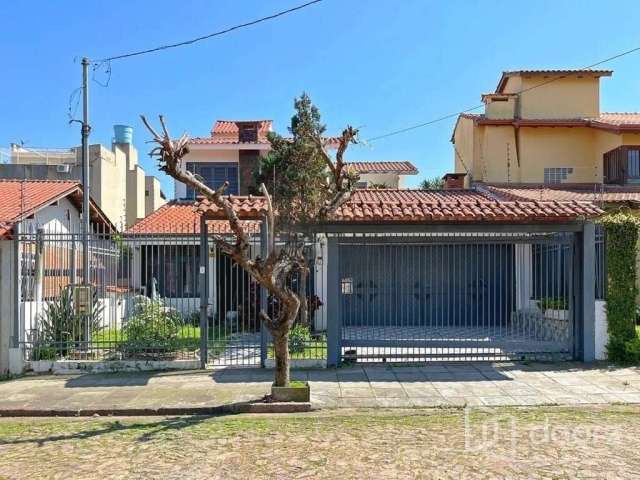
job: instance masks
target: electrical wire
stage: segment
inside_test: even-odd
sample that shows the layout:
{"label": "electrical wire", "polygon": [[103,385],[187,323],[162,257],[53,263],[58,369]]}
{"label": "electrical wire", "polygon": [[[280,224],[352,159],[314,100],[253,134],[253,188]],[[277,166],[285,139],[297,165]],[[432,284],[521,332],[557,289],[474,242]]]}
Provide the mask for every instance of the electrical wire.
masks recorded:
{"label": "electrical wire", "polygon": [[68,113],[69,123],[73,122],[76,118],[75,119],[79,105],[80,99],[81,98],[80,93],[82,91],[82,87],[77,87],[79,88],[74,89],[70,95],[68,105]]}
{"label": "electrical wire", "polygon": [[251,26],[280,17],[285,15],[305,8],[323,1],[324,0],[313,0],[308,2],[268,16],[237,25],[209,34],[177,43],[165,45],[153,48],[137,51],[109,57],[96,61],[96,65],[116,60],[138,56],[159,51],[193,44],[213,37],[220,36],[233,31]]}
{"label": "electrical wire", "polygon": [[[483,107],[485,104],[479,104],[454,113],[449,114],[424,122],[383,134],[367,139],[366,142],[371,142],[403,133],[427,126],[477,110]],[[587,66],[581,68],[578,70],[587,70],[630,54],[640,51],[640,46],[639,46],[609,57]],[[515,93],[519,95],[554,82],[567,77],[569,75],[560,75],[562,76],[555,77],[543,82],[524,89]]]}

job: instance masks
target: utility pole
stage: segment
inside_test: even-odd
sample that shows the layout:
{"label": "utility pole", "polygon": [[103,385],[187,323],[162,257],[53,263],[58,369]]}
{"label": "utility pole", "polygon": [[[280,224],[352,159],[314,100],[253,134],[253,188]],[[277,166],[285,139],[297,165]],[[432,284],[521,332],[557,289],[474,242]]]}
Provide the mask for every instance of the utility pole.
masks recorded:
{"label": "utility pole", "polygon": [[88,88],[88,78],[89,58],[83,57],[81,62],[83,75],[82,85],[83,97],[83,117],[81,129],[82,147],[81,145],[82,163],[82,178],[83,196],[82,219],[83,262],[83,274],[82,278],[84,286],[88,286],[90,281],[89,270],[89,243],[90,221],[90,204],[89,200],[90,196],[89,157],[89,152],[88,139],[91,128],[89,125]]}

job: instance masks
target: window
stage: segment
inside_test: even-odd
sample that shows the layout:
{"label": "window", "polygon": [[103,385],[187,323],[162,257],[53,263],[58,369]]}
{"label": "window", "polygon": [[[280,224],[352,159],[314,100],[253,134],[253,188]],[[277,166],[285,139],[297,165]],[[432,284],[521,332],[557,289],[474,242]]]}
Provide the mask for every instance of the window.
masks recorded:
{"label": "window", "polygon": [[[237,195],[239,191],[238,178],[238,163],[222,163],[200,162],[188,162],[186,166],[187,170],[199,176],[209,188],[218,189],[226,181],[230,182],[226,194]],[[193,189],[187,188],[186,198],[194,200],[195,196]]]}
{"label": "window", "polygon": [[636,149],[631,149],[627,151],[627,177],[640,177],[640,150]]}
{"label": "window", "polygon": [[573,174],[573,167],[548,167],[544,169],[544,184],[557,184],[561,183],[567,179],[569,175]]}
{"label": "window", "polygon": [[239,124],[239,141],[242,142],[257,143],[257,126],[254,124]]}

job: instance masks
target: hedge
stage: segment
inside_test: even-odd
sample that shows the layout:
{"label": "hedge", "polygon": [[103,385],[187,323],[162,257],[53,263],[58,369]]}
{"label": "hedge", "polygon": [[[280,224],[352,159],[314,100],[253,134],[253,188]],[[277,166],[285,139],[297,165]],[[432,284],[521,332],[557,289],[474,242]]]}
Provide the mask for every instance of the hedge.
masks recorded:
{"label": "hedge", "polygon": [[636,299],[638,292],[636,281],[636,262],[639,222],[635,216],[625,212],[618,212],[604,217],[600,220],[606,232],[606,253],[608,278],[607,291],[607,312],[609,343],[607,347],[609,359],[615,362],[627,363],[631,362],[636,363],[640,361],[640,344],[635,327],[636,317]]}

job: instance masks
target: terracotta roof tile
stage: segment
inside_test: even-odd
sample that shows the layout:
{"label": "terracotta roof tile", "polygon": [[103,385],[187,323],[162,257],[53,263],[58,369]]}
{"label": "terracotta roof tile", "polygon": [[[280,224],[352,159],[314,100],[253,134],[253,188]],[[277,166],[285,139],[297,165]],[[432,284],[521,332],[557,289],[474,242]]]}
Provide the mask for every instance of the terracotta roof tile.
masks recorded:
{"label": "terracotta roof tile", "polygon": [[562,184],[552,184],[527,183],[523,184],[479,184],[479,188],[486,189],[499,199],[508,200],[560,201],[580,201],[612,203],[640,202],[640,186],[587,183],[577,184],[566,183]]}
{"label": "terracotta roof tile", "polygon": [[349,200],[337,210],[335,217],[336,222],[406,222],[410,223],[441,222],[494,222],[517,223],[540,221],[545,222],[571,221],[584,217],[592,217],[601,214],[601,210],[589,202],[531,201],[513,201],[499,200],[473,190],[449,190],[429,191],[380,189],[382,190],[359,190],[354,192]]}
{"label": "terracotta roof tile", "polygon": [[0,180],[0,221],[11,221],[17,219],[25,212],[32,212],[43,205],[51,202],[56,198],[73,191],[79,188],[79,183],[70,181],[40,181]]}
{"label": "terracotta roof tile", "polygon": [[600,123],[615,126],[636,126],[640,127],[640,113],[634,112],[602,112],[597,119],[592,119],[590,123],[596,124]]}
{"label": "terracotta roof tile", "polygon": [[358,162],[346,162],[346,165],[354,169],[357,173],[364,174],[389,173],[393,173],[407,175],[414,175],[418,173],[417,168],[411,163],[407,161],[362,161]]}
{"label": "terracotta roof tile", "polygon": [[[126,233],[139,234],[200,234],[200,216],[199,203],[195,201],[188,202],[174,200],[164,205],[152,213],[129,228]],[[209,233],[224,234],[231,233],[228,220],[212,220],[208,222]],[[244,226],[251,232],[256,234],[259,230],[259,221],[243,221]]]}
{"label": "terracotta roof tile", "polygon": [[514,76],[558,76],[581,75],[586,75],[599,77],[604,76],[611,76],[614,71],[608,70],[580,69],[531,69],[527,70],[523,70],[503,71],[502,75],[496,88],[496,93],[502,93],[508,78]]}
{"label": "terracotta roof tile", "polygon": [[[79,182],[55,180],[0,180],[0,238],[10,232],[16,222],[31,215],[40,209],[63,197],[72,196],[77,206],[81,207],[82,190]],[[102,212],[92,202],[91,209],[95,220],[111,225]]]}
{"label": "terracotta roof tile", "polygon": [[[348,201],[337,210],[332,221],[339,223],[389,223],[492,222],[513,223],[573,221],[581,218],[597,216],[604,212],[591,203],[574,201],[538,201],[502,200],[474,190],[451,190],[429,191],[398,189],[380,189],[376,190],[355,190]],[[197,202],[170,202],[130,228],[128,233],[152,234],[157,233],[199,233],[199,215],[206,212],[211,219],[209,223],[213,233],[229,233],[228,224],[220,210],[209,202],[204,200]],[[263,197],[230,197],[245,225],[257,233],[260,224],[257,220],[266,209]]]}
{"label": "terracotta roof tile", "polygon": [[559,118],[537,119],[491,119],[482,114],[464,113],[459,115],[459,118],[466,118],[471,119],[479,125],[512,125],[522,127],[530,126],[531,127],[588,127],[617,132],[625,131],[634,132],[640,132],[640,113],[626,112],[619,113],[611,112],[603,112],[598,117],[592,118]]}
{"label": "terracotta roof tile", "polygon": [[[228,196],[237,214],[240,219],[254,220],[262,218],[266,210],[266,203],[263,196]],[[223,211],[206,199],[201,199],[196,205],[196,210],[198,214],[206,213],[209,218],[221,219],[225,219]]]}
{"label": "terracotta roof tile", "polygon": [[272,130],[272,120],[217,120],[214,125],[211,131],[211,136],[224,135],[237,136],[239,133],[239,124],[249,124],[253,123],[258,125],[258,137],[262,136],[266,138],[267,133]]}

